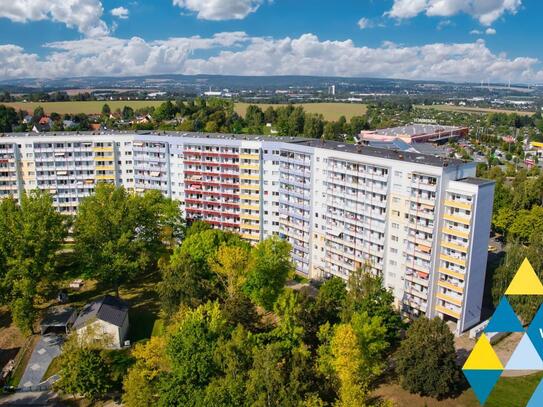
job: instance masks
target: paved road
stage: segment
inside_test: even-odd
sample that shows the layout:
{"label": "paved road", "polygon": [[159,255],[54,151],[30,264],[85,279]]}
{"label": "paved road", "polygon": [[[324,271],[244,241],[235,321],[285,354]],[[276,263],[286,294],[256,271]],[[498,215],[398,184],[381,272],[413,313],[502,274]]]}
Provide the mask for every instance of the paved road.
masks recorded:
{"label": "paved road", "polygon": [[3,397],[0,397],[0,406],[12,406],[14,407],[19,406],[42,406],[47,407],[58,406],[62,406],[61,402],[57,400],[57,395],[50,391],[46,391],[42,392],[38,392],[18,393]]}
{"label": "paved road", "polygon": [[60,348],[63,342],[63,337],[55,334],[48,334],[41,337],[34,350],[29,361],[25,371],[19,384],[20,387],[25,387],[36,386],[40,383],[52,360],[60,354]]}

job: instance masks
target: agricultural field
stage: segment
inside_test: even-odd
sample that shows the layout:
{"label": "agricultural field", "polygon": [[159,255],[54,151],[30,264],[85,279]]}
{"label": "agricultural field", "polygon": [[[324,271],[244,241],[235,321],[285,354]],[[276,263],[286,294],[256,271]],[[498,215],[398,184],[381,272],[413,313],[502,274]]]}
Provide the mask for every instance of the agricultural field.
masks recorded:
{"label": "agricultural field", "polygon": [[519,115],[526,116],[531,116],[536,112],[522,111],[518,111],[502,109],[484,108],[462,106],[448,105],[431,105],[433,106],[425,105],[416,105],[415,108],[426,109],[433,109],[441,111],[449,112],[472,113],[503,113],[510,114],[515,113]]}
{"label": "agricultural field", "polygon": [[[325,120],[332,121],[337,121],[341,115],[345,116],[347,120],[354,116],[360,116],[365,114],[367,110],[367,106],[365,104],[343,103],[303,103],[299,105],[302,106],[307,113],[311,113],[322,114]],[[249,103],[235,103],[235,111],[242,116],[244,116],[249,105]],[[266,110],[270,106],[275,108],[286,105],[274,104],[257,104],[262,110]]]}
{"label": "agricultural field", "polygon": [[[79,113],[92,114],[99,114],[104,103],[108,104],[112,111],[125,106],[129,106],[135,109],[150,106],[156,107],[165,101],[148,101],[86,101],[64,102],[22,102],[4,103],[18,110],[24,110],[31,113],[37,106],[42,106],[47,114],[54,112],[61,114],[75,114]],[[344,115],[349,120],[352,116],[365,114],[367,107],[363,104],[339,103],[308,103],[302,105],[307,113],[313,113],[322,114],[325,120],[338,120],[340,116]],[[245,114],[249,103],[235,103],[235,111],[243,117]],[[270,106],[277,107],[286,105],[274,104],[258,104],[264,110]]]}

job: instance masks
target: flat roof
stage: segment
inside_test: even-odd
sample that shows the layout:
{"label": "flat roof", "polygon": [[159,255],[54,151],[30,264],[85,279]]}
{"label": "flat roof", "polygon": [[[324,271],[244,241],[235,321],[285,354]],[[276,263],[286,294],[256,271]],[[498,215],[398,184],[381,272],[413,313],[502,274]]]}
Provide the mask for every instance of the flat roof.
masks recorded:
{"label": "flat roof", "polygon": [[487,179],[482,178],[470,177],[469,177],[457,180],[457,182],[462,182],[474,185],[481,186],[489,184],[493,184],[496,182],[495,181]]}
{"label": "flat roof", "polygon": [[148,131],[136,130],[132,131],[112,130],[102,130],[100,131],[92,131],[70,132],[69,131],[36,133],[34,132],[6,133],[0,134],[0,140],[4,137],[8,138],[23,137],[41,137],[45,138],[50,137],[57,137],[66,136],[70,137],[79,136],[107,136],[124,135],[128,136],[132,135],[147,136],[179,137],[209,139],[220,139],[246,141],[294,142],[308,140],[312,140],[304,137],[271,136],[244,134],[222,133],[185,132],[177,131]]}
{"label": "flat roof", "polygon": [[467,128],[465,127],[449,126],[434,124],[418,124],[416,123],[403,126],[374,130],[376,131],[367,131],[374,134],[393,137],[402,136],[409,136],[413,137],[417,136],[430,135],[435,133],[450,132],[458,131]]}
{"label": "flat roof", "polygon": [[446,167],[450,165],[462,165],[467,162],[458,159],[441,157],[441,156],[416,153],[389,149],[366,146],[342,143],[334,141],[309,140],[296,144],[301,144],[317,148],[322,148],[350,153],[358,154],[385,159],[410,162],[420,164],[441,167]]}
{"label": "flat roof", "polygon": [[138,135],[143,136],[180,137],[206,139],[250,141],[256,141],[279,142],[316,148],[321,148],[350,153],[363,155],[392,160],[403,161],[439,167],[445,167],[451,165],[461,165],[467,162],[452,158],[441,157],[436,155],[402,151],[395,149],[391,149],[381,148],[351,144],[334,141],[327,141],[320,139],[315,139],[300,137],[266,136],[258,135],[230,134],[215,133],[156,131],[106,131],[96,132],[88,131],[86,132],[59,132],[37,133],[9,133],[4,136],[8,138],[15,137],[59,137],[94,136]]}

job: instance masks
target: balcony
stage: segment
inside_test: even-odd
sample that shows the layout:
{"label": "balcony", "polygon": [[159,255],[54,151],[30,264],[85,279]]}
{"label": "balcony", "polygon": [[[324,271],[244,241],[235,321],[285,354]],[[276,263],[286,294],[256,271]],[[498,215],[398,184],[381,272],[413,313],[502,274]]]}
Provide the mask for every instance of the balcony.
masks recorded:
{"label": "balcony", "polygon": [[444,227],[442,230],[443,233],[446,234],[466,239],[470,238],[469,237],[469,230],[464,230],[454,229],[450,227]]}
{"label": "balcony", "polygon": [[438,285],[444,288],[463,294],[464,290],[464,288],[450,283],[443,280],[439,280],[438,283]]}
{"label": "balcony", "polygon": [[445,206],[455,208],[466,210],[472,210],[472,206],[473,206],[472,202],[456,200],[445,200],[444,202]]}
{"label": "balcony", "polygon": [[468,251],[468,247],[454,243],[446,241],[442,241],[441,244],[442,247],[457,251],[466,254]]}
{"label": "balcony", "polygon": [[460,319],[461,315],[460,312],[458,312],[449,308],[440,305],[436,305],[436,311],[441,312],[441,313],[452,317],[458,319]]}
{"label": "balcony", "polygon": [[446,220],[451,222],[458,223],[466,225],[470,225],[471,221],[470,217],[454,215],[450,214],[444,214],[443,217]]}
{"label": "balcony", "polygon": [[450,276],[454,277],[460,280],[465,280],[465,274],[463,273],[458,272],[445,267],[440,267],[439,270],[440,273]]}
{"label": "balcony", "polygon": [[466,266],[466,260],[441,253],[440,255],[440,259],[447,262],[459,265],[465,268]]}

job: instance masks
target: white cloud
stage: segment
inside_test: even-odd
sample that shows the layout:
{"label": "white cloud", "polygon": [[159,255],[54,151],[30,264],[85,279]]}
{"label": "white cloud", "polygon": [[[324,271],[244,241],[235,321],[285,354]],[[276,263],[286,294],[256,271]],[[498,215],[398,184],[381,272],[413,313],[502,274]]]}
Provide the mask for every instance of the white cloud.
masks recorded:
{"label": "white cloud", "polygon": [[196,13],[199,19],[208,20],[222,20],[243,19],[248,15],[256,11],[265,0],[173,0],[173,4],[187,10]]}
{"label": "white cloud", "polygon": [[473,30],[471,30],[470,33],[472,35],[482,35],[483,33],[482,31],[475,29]]}
{"label": "white cloud", "polygon": [[392,9],[386,14],[390,17],[400,19],[410,19],[424,12],[428,16],[450,17],[462,13],[469,14],[478,20],[482,25],[489,26],[505,14],[507,13],[514,14],[520,9],[523,0],[395,0]]}
{"label": "white cloud", "polygon": [[371,28],[373,27],[373,23],[370,19],[363,17],[358,21],[358,25],[360,29],[366,29]]}
{"label": "white cloud", "polygon": [[[452,44],[435,43],[421,46],[407,47],[388,42],[379,47],[356,46],[351,40],[339,41],[322,41],[314,34],[305,34],[297,38],[287,38],[250,37],[241,32],[227,32],[208,37],[186,37],[148,42],[140,38],[123,39],[111,37],[58,42],[47,44],[50,53],[44,57],[26,53],[22,48],[12,45],[0,46],[0,79],[32,77],[59,77],[101,75],[118,76],[169,73],[190,74],[267,75],[305,75],[359,77],[380,77],[478,82],[482,79],[494,81],[514,81],[535,82],[543,80],[543,72],[539,59],[525,57],[509,58],[503,54],[496,54],[489,50],[483,40],[468,43]],[[205,57],[197,56],[196,50],[208,50]]]}
{"label": "white cloud", "polygon": [[485,32],[488,35],[495,35],[497,33],[496,29],[490,27],[486,29]]}
{"label": "white cloud", "polygon": [[110,12],[112,16],[117,17],[121,19],[128,19],[129,15],[129,10],[126,8],[121,6],[113,9]]}
{"label": "white cloud", "polygon": [[6,18],[15,22],[24,23],[32,21],[49,20],[62,23],[71,28],[77,28],[82,33],[89,37],[95,37],[107,35],[109,32],[107,25],[101,19],[103,12],[102,3],[98,0],[11,0],[13,1],[2,0],[0,3],[0,18]]}

